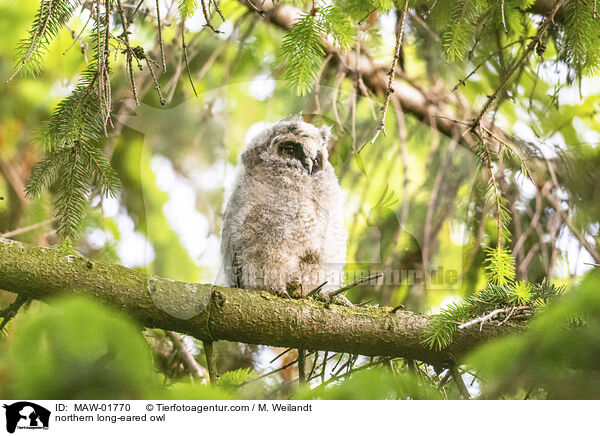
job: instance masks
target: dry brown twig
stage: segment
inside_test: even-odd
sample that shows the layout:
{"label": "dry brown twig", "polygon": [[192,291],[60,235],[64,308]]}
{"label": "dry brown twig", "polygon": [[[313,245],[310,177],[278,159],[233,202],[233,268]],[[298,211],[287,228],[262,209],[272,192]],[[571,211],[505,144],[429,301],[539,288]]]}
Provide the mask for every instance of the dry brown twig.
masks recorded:
{"label": "dry brown twig", "polygon": [[463,329],[467,328],[476,324],[480,324],[480,331],[482,328],[484,323],[491,321],[495,317],[500,314],[505,313],[509,313],[505,318],[499,325],[503,324],[512,316],[515,311],[521,311],[525,312],[531,310],[531,306],[513,306],[509,307],[496,309],[485,315],[480,316],[462,324],[458,325],[458,329]]}
{"label": "dry brown twig", "polygon": [[[382,131],[385,137],[385,120],[391,97],[394,90],[393,85],[396,71],[401,50],[406,17],[409,1],[405,0],[400,20],[399,27],[397,34],[396,43],[392,65],[389,72],[389,77],[384,104],[381,110],[381,116],[375,131],[372,135],[370,142],[373,143]],[[366,142],[358,151],[359,153],[366,146]]]}

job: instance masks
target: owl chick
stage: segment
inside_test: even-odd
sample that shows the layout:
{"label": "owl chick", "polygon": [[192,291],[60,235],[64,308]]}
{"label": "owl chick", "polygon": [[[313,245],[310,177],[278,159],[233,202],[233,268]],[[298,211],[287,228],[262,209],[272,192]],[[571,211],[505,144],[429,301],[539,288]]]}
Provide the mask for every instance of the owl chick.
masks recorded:
{"label": "owl chick", "polygon": [[241,155],[239,175],[225,211],[222,236],[221,250],[226,278],[231,287],[268,290],[279,295],[303,296],[327,280],[322,296],[329,290],[337,288],[341,282],[345,263],[347,233],[344,226],[343,193],[328,157],[327,147],[331,134],[329,127],[318,128],[296,118],[279,122],[261,133],[245,147]]}

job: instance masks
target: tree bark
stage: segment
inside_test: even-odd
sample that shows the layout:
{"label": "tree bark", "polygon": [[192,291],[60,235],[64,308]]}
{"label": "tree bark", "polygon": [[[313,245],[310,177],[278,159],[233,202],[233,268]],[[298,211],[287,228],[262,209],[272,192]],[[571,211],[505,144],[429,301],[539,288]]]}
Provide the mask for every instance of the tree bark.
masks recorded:
{"label": "tree bark", "polygon": [[459,331],[452,346],[442,351],[432,350],[423,344],[424,332],[431,317],[405,311],[392,312],[391,307],[347,307],[325,304],[312,300],[283,299],[266,292],[221,287],[210,284],[191,284],[153,276],[118,265],[94,261],[56,249],[37,247],[6,239],[0,237],[0,288],[36,299],[50,301],[59,295],[72,294],[93,297],[127,312],[146,327],[167,329],[187,334],[205,341],[225,340],[255,344],[341,352],[371,356],[401,357],[423,361],[437,366],[449,366],[474,347],[493,338],[523,328],[518,324],[507,323],[501,326],[484,325],[482,329],[476,328]]}

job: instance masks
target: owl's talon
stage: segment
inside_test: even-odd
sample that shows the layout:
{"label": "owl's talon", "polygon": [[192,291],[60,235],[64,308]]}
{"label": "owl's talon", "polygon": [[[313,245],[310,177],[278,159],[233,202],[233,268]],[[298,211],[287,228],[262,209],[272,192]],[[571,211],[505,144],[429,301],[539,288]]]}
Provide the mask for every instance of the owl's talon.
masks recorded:
{"label": "owl's talon", "polygon": [[286,298],[290,299],[292,298],[288,292],[286,291],[288,290],[277,290],[272,292],[274,294],[281,298]]}
{"label": "owl's talon", "polygon": [[297,299],[302,298],[302,285],[299,280],[294,280],[289,282],[288,282],[286,286],[286,291],[285,291],[289,298],[293,298]]}

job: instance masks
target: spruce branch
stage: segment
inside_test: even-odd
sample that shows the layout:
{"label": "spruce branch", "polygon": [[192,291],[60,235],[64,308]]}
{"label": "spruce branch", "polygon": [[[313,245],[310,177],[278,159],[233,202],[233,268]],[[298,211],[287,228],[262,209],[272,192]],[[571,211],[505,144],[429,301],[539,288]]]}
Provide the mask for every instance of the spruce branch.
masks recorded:
{"label": "spruce branch", "polygon": [[70,19],[76,7],[80,4],[79,0],[42,0],[28,37],[21,42],[18,51],[19,61],[15,70],[6,83],[9,84],[26,65],[31,65],[30,71],[36,72],[41,62],[41,57],[44,50],[52,39],[57,35],[60,30]]}
{"label": "spruce branch", "polygon": [[179,0],[178,2],[178,6],[179,12],[182,18],[184,19],[189,17],[193,15],[197,8],[197,0]]}

